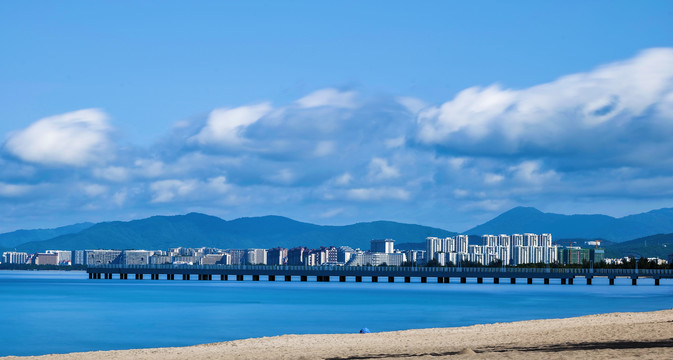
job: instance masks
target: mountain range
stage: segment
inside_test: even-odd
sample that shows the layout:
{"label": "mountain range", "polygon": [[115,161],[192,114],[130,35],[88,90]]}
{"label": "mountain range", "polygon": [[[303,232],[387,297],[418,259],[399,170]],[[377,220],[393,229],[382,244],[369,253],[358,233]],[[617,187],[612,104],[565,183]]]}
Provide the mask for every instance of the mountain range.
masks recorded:
{"label": "mountain range", "polygon": [[[53,229],[21,230],[0,235],[0,251],[15,248],[19,251],[33,252],[54,249],[66,250],[107,248],[126,249],[166,249],[172,247],[261,248],[305,246],[313,248],[330,245],[369,249],[369,240],[379,238],[394,238],[399,248],[419,246],[427,236],[448,237],[458,233],[438,228],[387,221],[366,222],[343,226],[325,226],[301,222],[279,216],[248,217],[227,221],[217,217],[196,213],[190,213],[185,215],[159,216],[125,222],[119,221],[96,223],[83,223]],[[555,240],[568,239],[601,239],[618,243],[606,246],[606,250],[614,248],[615,254],[630,253],[646,255],[654,252],[663,257],[668,250],[664,239],[657,248],[652,248],[655,240],[639,242],[643,238],[659,234],[673,234],[673,209],[668,208],[617,218],[604,215],[566,215],[547,213],[528,207],[517,207],[463,233],[468,235],[526,233],[551,233]],[[636,238],[627,244],[622,242]],[[645,245],[650,249],[641,249]]]}
{"label": "mountain range", "polygon": [[457,233],[430,227],[386,221],[378,221],[342,226],[324,226],[301,222],[278,216],[270,216],[243,218],[227,221],[217,217],[196,213],[173,216],[158,216],[126,222],[106,222],[93,225],[81,231],[62,235],[46,240],[28,242],[15,247],[20,251],[34,252],[49,249],[96,249],[101,248],[124,249],[166,249],[172,247],[180,247],[254,248],[291,247],[301,246],[314,247],[330,245],[340,246],[345,245],[369,250],[369,240],[379,238],[392,238],[401,242],[415,241],[430,236],[452,236]]}
{"label": "mountain range", "polygon": [[673,208],[667,208],[655,210],[644,213],[617,218],[605,215],[565,215],[550,213],[545,213],[530,207],[518,207],[508,211],[485,223],[468,230],[464,234],[480,235],[484,234],[540,233],[551,233],[554,239],[576,238],[589,239],[602,239],[617,242],[621,242],[646,236],[665,233],[673,233]]}

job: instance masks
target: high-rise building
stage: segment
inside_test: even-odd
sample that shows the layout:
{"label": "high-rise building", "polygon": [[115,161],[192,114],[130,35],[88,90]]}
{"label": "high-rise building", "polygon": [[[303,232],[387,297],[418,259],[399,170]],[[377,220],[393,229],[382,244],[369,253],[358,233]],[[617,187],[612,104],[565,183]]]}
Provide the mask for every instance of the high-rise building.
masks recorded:
{"label": "high-rise building", "polygon": [[2,256],[2,262],[8,264],[26,264],[28,261],[29,256],[27,253],[23,252],[4,252]]}
{"label": "high-rise building", "polygon": [[287,261],[287,254],[288,250],[284,248],[279,247],[270,249],[267,251],[267,265],[285,265]]}
{"label": "high-rise building", "polygon": [[393,253],[394,251],[394,240],[390,239],[373,239],[375,240],[371,240],[371,252],[382,253]]}

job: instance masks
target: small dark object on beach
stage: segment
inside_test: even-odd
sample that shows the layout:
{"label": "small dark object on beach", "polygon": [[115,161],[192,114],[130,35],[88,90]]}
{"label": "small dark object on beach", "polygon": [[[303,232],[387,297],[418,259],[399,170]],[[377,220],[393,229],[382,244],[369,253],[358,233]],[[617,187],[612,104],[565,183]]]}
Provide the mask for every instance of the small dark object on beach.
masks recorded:
{"label": "small dark object on beach", "polygon": [[371,331],[367,328],[362,328],[360,331],[360,333],[370,333]]}

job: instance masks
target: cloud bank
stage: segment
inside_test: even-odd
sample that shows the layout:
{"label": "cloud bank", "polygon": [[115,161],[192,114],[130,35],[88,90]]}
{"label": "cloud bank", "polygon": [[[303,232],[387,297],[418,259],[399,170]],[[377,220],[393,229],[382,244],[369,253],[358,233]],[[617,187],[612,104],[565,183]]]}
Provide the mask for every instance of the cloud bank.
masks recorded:
{"label": "cloud bank", "polygon": [[460,231],[496,213],[520,204],[554,210],[631,208],[637,203],[653,207],[670,206],[673,196],[670,185],[673,174],[673,50],[668,48],[648,49],[635,57],[519,90],[496,84],[465,89],[442,104],[430,104],[407,95],[366,97],[353,90],[321,89],[286,104],[267,102],[209,110],[207,117],[174,125],[150,148],[121,147],[112,136],[116,130],[102,110],[86,109],[40,119],[6,136],[0,163],[0,206],[7,210],[7,222],[32,214],[47,216],[65,212],[76,215],[101,214],[102,219],[129,214],[140,216],[162,213],[202,211],[226,217],[278,214],[309,221],[347,223],[362,220],[388,219],[434,225]]}

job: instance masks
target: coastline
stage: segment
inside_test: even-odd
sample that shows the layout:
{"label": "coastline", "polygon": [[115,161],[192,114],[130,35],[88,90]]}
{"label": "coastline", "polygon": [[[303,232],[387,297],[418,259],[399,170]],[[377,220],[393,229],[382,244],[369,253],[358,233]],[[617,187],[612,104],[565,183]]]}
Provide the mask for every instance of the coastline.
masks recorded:
{"label": "coastline", "polygon": [[103,351],[24,357],[5,357],[0,359],[38,359],[42,360],[89,359],[181,359],[188,358],[211,359],[329,359],[351,360],[360,359],[425,359],[462,358],[497,359],[503,358],[526,359],[538,359],[542,357],[553,359],[581,357],[595,359],[622,358],[673,358],[673,309],[649,312],[613,313],[558,319],[535,320],[448,328],[436,328],[360,334],[287,335],[248,339],[183,347]]}

